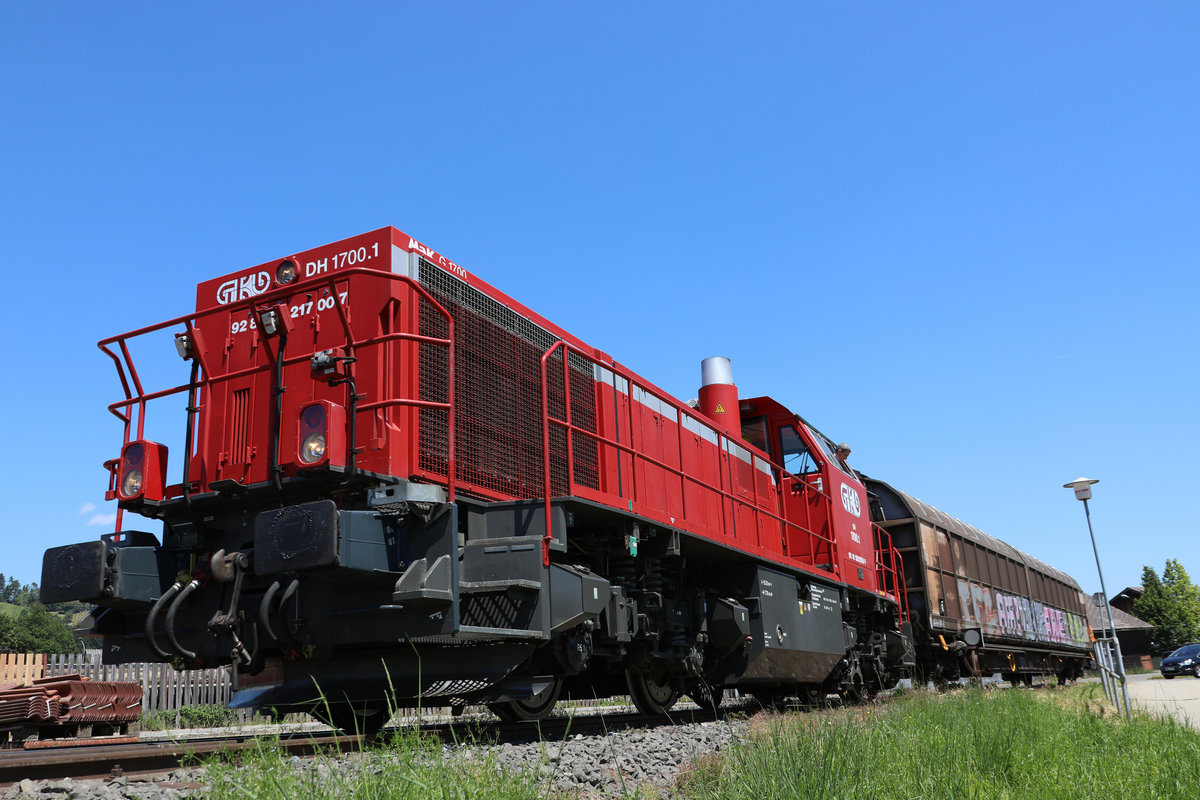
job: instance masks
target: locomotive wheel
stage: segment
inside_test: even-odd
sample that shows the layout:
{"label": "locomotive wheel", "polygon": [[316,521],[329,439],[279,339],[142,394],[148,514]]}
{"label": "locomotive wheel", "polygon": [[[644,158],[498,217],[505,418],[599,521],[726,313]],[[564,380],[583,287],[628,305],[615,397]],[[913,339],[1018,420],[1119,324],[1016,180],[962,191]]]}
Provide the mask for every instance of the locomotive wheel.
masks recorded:
{"label": "locomotive wheel", "polygon": [[664,667],[659,666],[647,671],[626,670],[626,677],[630,695],[636,708],[642,713],[649,715],[669,717],[670,711],[680,694]]}
{"label": "locomotive wheel", "polygon": [[309,713],[318,720],[350,735],[360,735],[368,739],[376,737],[390,717],[382,707],[368,706],[357,707],[347,704],[332,704],[312,709]]}
{"label": "locomotive wheel", "polygon": [[561,677],[555,677],[547,687],[537,694],[527,698],[488,704],[489,710],[503,721],[510,722],[537,721],[546,718],[554,709],[561,693],[563,683]]}

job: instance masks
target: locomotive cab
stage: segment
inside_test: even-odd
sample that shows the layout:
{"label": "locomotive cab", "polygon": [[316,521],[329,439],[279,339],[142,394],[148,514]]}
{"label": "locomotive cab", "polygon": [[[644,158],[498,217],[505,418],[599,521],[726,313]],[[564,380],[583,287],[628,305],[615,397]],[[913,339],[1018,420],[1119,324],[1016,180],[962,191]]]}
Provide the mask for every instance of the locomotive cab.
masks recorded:
{"label": "locomotive cab", "polygon": [[772,461],[783,466],[782,493],[784,513],[790,519],[805,520],[807,528],[825,533],[822,537],[803,536],[793,530],[786,543],[789,555],[834,572],[851,585],[873,592],[883,589],[874,568],[876,548],[880,546],[867,513],[865,488],[857,473],[847,464],[848,448],[841,450],[827,437],[800,417],[769,397],[757,397],[740,401],[742,438],[768,453]]}

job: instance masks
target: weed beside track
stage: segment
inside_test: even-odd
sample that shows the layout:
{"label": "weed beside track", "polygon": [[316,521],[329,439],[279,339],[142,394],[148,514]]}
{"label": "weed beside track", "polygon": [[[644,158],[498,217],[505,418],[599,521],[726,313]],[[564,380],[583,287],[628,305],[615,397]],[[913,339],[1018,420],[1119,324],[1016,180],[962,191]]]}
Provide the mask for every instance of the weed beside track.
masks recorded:
{"label": "weed beside track", "polygon": [[763,716],[754,720],[747,741],[727,753],[700,761],[684,776],[679,790],[688,800],[796,798],[977,798],[981,800],[1026,800],[1031,797],[1053,797],[1059,800],[1196,796],[1200,791],[1200,733],[1170,721],[1138,715],[1128,723],[1102,713],[1104,697],[1095,697],[1095,687],[1083,686],[1068,690],[1026,691],[969,690],[946,695],[911,694],[886,705],[795,715]]}

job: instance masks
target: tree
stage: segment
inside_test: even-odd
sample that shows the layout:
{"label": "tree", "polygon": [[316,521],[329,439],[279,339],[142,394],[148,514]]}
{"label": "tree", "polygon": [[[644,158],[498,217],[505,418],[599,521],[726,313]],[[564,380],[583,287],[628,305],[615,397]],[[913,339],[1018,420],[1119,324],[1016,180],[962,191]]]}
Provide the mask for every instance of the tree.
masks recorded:
{"label": "tree", "polygon": [[0,650],[19,652],[60,653],[77,653],[82,649],[72,630],[62,619],[39,604],[25,606],[16,617],[0,619]]}
{"label": "tree", "polygon": [[1200,640],[1200,591],[1191,580],[1183,566],[1176,559],[1167,559],[1163,574],[1163,584],[1168,598],[1177,607],[1184,639],[1180,644]]}
{"label": "tree", "polygon": [[1146,565],[1143,570],[1143,595],[1134,602],[1133,613],[1138,617],[1156,626],[1150,637],[1152,647],[1157,651],[1168,652],[1188,642],[1200,641],[1200,591],[1191,580],[1182,565],[1176,559],[1167,559],[1161,581],[1156,571]]}
{"label": "tree", "polygon": [[0,602],[13,603],[17,603],[17,597],[23,587],[16,578],[10,578],[0,589]]}
{"label": "tree", "polygon": [[17,605],[26,606],[38,604],[41,596],[37,582],[26,585],[20,585],[19,589],[15,592],[14,599],[8,601]]}

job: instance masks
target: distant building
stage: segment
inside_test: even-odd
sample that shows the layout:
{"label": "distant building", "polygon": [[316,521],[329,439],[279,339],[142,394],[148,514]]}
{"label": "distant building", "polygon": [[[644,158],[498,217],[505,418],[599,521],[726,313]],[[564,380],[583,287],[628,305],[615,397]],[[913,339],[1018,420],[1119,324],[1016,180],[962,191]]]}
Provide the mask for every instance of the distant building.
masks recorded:
{"label": "distant building", "polygon": [[1141,586],[1134,586],[1123,589],[1120,593],[1111,598],[1110,603],[1114,609],[1119,609],[1128,614],[1133,614],[1133,605],[1144,593],[1144,588]]}
{"label": "distant building", "polygon": [[[1127,668],[1141,667],[1149,669],[1155,666],[1154,656],[1150,644],[1150,633],[1156,626],[1134,616],[1117,605],[1119,599],[1133,605],[1127,594],[1132,591],[1132,586],[1115,597],[1110,605],[1117,638],[1120,644],[1123,659]],[[1087,604],[1088,623],[1092,628],[1097,638],[1111,638],[1108,614],[1104,607],[1104,595],[1098,591]],[[1137,597],[1141,594],[1140,587],[1137,587]]]}

